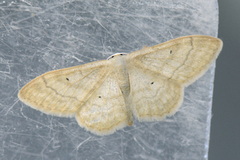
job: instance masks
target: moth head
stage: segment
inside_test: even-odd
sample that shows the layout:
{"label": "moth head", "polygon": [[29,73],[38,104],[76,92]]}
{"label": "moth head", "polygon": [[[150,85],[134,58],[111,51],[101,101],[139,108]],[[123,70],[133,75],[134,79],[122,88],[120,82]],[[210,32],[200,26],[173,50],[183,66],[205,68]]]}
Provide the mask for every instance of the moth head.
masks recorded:
{"label": "moth head", "polygon": [[115,57],[120,56],[124,56],[128,54],[126,53],[116,53],[112,55],[107,58],[107,60],[113,59]]}

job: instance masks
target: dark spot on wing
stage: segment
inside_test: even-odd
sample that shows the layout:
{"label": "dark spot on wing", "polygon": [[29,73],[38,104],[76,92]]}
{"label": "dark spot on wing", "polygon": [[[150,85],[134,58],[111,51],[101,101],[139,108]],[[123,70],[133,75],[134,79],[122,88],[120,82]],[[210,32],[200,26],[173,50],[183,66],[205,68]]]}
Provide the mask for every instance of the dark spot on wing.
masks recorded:
{"label": "dark spot on wing", "polygon": [[154,82],[151,82],[151,84],[154,84]]}
{"label": "dark spot on wing", "polygon": [[66,78],[67,81],[70,81],[68,80],[70,79]]}
{"label": "dark spot on wing", "polygon": [[170,54],[172,54],[172,50],[170,50]]}
{"label": "dark spot on wing", "polygon": [[101,96],[98,97],[101,98]]}

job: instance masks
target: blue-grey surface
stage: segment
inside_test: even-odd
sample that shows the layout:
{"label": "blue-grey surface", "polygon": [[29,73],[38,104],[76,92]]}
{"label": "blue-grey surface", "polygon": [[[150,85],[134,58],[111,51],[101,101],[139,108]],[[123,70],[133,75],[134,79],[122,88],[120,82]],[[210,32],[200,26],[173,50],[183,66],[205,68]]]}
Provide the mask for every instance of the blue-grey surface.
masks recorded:
{"label": "blue-grey surface", "polygon": [[207,159],[212,97],[214,66],[201,78],[192,85],[185,89],[184,103],[175,115],[161,122],[149,122],[141,123],[135,120],[133,126],[120,130],[109,136],[100,137],[92,134],[79,127],[74,118],[62,118],[44,114],[29,107],[18,100],[17,95],[20,88],[35,77],[48,71],[82,64],[93,61],[103,59],[114,53],[124,52],[128,53],[140,49],[145,45],[150,46],[181,36],[199,34],[217,36],[218,26],[218,8],[216,0],[188,0],[184,1],[180,0],[142,1],[136,0],[130,1],[118,0],[106,1],[62,1],[48,1],[44,2],[36,0],[30,1],[5,1],[0,4],[0,26],[1,31],[0,48],[0,135],[1,141],[0,152],[2,159],[139,159],[164,159],[168,160],[175,159],[197,159]]}
{"label": "blue-grey surface", "polygon": [[224,45],[223,50],[218,59],[216,65],[216,70],[214,86],[213,107],[212,113],[213,113],[211,125],[210,147],[209,154],[209,160],[240,160],[240,96],[240,29],[240,0],[233,0],[229,1],[223,0],[219,0],[219,38],[223,39]]}

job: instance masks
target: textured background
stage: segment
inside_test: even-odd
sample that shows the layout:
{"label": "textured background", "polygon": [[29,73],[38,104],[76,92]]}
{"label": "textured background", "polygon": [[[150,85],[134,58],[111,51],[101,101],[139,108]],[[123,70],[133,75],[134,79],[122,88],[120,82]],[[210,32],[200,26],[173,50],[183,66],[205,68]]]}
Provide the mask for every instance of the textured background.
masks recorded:
{"label": "textured background", "polygon": [[219,0],[219,32],[218,37],[222,39],[224,43],[223,51],[219,57],[216,64],[215,77],[214,87],[212,117],[211,128],[210,141],[209,160],[240,160],[240,0],[233,0],[229,1],[223,0]]}
{"label": "textured background", "polygon": [[[87,157],[90,159],[97,155],[104,155],[103,159],[124,157],[134,159],[154,157],[169,156],[168,159],[180,159],[182,153],[189,153],[190,149],[204,142],[193,143],[190,137],[195,134],[186,130],[185,137],[177,137],[179,132],[190,125],[183,123],[176,124],[181,117],[189,117],[188,123],[195,118],[190,116],[194,109],[188,107],[200,101],[191,101],[189,98],[199,86],[206,86],[206,76],[187,89],[185,103],[177,114],[164,122],[156,123],[137,123],[131,128],[127,128],[107,138],[100,138],[87,133],[77,125],[75,119],[53,117],[43,114],[28,107],[19,102],[16,96],[19,88],[38,75],[51,70],[80,64],[108,57],[111,53],[133,51],[137,48],[141,48],[142,44],[147,45],[153,45],[177,37],[190,34],[206,34],[215,36],[214,30],[207,30],[217,25],[215,20],[211,20],[211,16],[207,17],[201,15],[208,15],[207,11],[213,11],[215,3],[210,5],[209,1],[191,1],[172,0],[170,6],[168,0],[164,1],[158,6],[154,5],[155,10],[147,10],[149,15],[141,15],[147,11],[144,7],[126,11],[122,14],[118,14],[115,16],[126,16],[121,23],[114,20],[102,19],[100,15],[96,13],[96,8],[83,8],[91,13],[81,12],[75,8],[85,6],[61,1],[57,5],[55,0],[43,2],[39,1],[8,1],[1,3],[1,50],[4,56],[1,60],[1,106],[1,139],[0,154],[8,157],[4,159],[41,159],[65,157],[67,152],[73,158]],[[220,5],[220,25],[219,36],[224,42],[224,48],[217,62],[215,82],[212,125],[209,160],[240,159],[239,154],[240,143],[239,136],[239,94],[239,39],[239,0],[231,1],[232,2],[221,0]],[[158,144],[171,148],[176,144],[181,144],[182,148],[172,148],[172,150],[155,150]],[[195,128],[194,120],[189,129],[194,131],[203,129]],[[199,159],[203,152],[199,150],[199,153],[195,153],[195,159]],[[159,22],[154,18],[159,15],[165,17]],[[116,9],[107,11],[108,14],[117,13]],[[141,16],[137,18],[131,15],[136,12]],[[102,24],[118,24],[118,26],[111,25],[106,27]],[[156,129],[158,134],[154,133],[149,130]],[[204,3],[205,11],[199,6]],[[182,140],[173,142],[173,138]],[[204,98],[210,102],[209,96]],[[131,136],[142,134],[146,136]],[[133,157],[134,154],[143,157]],[[97,16],[95,17],[86,18],[93,15]],[[209,71],[206,75],[212,75]],[[87,3],[86,7],[91,5]],[[173,128],[172,132],[168,131]],[[143,133],[150,133],[149,135]]]}

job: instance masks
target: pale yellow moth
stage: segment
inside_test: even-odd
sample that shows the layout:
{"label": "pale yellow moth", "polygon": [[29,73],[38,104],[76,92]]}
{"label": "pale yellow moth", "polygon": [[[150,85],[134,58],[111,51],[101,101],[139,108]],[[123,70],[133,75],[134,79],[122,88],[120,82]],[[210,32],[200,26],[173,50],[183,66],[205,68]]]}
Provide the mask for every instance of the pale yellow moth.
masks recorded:
{"label": "pale yellow moth", "polygon": [[182,103],[184,94],[184,87],[188,86],[205,73],[218,56],[222,48],[223,43],[220,39],[208,36],[200,35],[182,37],[168,41],[164,43],[142,49],[129,54],[121,53],[114,54],[107,59],[72,67],[48,72],[34,79],[24,86],[19,92],[18,96],[20,100],[33,108],[48,114],[66,117],[75,117],[79,125],[87,130],[99,135],[104,135],[111,134],[116,130],[133,124],[133,115],[140,121],[148,121],[161,120],[168,116],[173,115]]}

